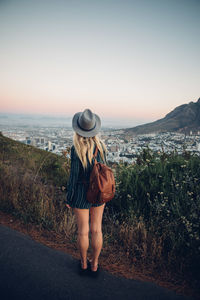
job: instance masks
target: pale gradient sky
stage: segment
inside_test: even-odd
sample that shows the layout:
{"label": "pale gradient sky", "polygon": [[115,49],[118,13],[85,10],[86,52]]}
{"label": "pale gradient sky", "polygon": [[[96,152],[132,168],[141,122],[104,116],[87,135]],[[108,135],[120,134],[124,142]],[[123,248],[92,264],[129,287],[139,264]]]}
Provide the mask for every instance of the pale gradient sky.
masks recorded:
{"label": "pale gradient sky", "polygon": [[72,115],[89,107],[103,118],[112,118],[129,121],[133,125],[155,120],[163,117],[176,106],[196,100],[200,97],[200,0],[142,0],[134,1],[120,0],[79,1],[57,0],[0,0],[0,113],[27,113]]}

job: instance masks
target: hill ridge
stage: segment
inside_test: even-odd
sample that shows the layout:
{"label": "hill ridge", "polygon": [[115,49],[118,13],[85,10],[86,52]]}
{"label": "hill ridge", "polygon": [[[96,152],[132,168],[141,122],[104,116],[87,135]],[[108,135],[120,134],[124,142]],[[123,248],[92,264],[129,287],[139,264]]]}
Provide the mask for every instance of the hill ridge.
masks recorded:
{"label": "hill ridge", "polygon": [[196,102],[192,102],[192,101],[187,104],[183,104],[177,107],[170,112],[163,118],[156,120],[156,121],[141,125],[135,127],[129,128],[124,129],[124,133],[129,134],[133,134],[137,135],[138,134],[157,133],[173,131],[187,134],[191,131],[197,133],[200,129],[200,97]]}

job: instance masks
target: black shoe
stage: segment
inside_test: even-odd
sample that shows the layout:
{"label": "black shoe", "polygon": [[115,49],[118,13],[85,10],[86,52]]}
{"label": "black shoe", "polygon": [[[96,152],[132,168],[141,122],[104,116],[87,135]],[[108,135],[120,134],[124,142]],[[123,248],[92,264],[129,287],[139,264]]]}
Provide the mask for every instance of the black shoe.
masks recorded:
{"label": "black shoe", "polygon": [[88,274],[89,268],[88,266],[86,269],[83,269],[82,267],[81,260],[79,260],[78,271],[80,276],[83,276]]}
{"label": "black shoe", "polygon": [[89,273],[90,277],[94,278],[98,278],[100,274],[100,269],[99,264],[96,271],[93,271],[91,268],[91,263],[90,265],[90,269],[89,270],[90,272]]}

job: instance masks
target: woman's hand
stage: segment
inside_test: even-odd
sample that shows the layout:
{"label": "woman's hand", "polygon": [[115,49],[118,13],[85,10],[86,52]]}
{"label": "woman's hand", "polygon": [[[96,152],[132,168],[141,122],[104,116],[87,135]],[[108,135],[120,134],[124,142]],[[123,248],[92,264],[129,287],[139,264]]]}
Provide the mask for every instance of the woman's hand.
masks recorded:
{"label": "woman's hand", "polygon": [[64,204],[68,207],[66,208],[70,208],[72,207],[68,204]]}

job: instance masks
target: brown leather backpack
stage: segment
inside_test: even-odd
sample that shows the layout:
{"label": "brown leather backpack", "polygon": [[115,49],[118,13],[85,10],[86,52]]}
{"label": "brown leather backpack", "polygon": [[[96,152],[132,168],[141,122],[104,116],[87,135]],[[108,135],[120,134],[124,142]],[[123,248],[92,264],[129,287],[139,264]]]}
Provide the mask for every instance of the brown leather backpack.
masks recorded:
{"label": "brown leather backpack", "polygon": [[94,165],[91,172],[90,177],[89,186],[87,192],[87,198],[88,202],[102,204],[107,202],[114,198],[115,190],[115,181],[113,173],[111,169],[106,165],[97,161],[96,158],[98,151],[98,150],[97,146],[94,155]]}

